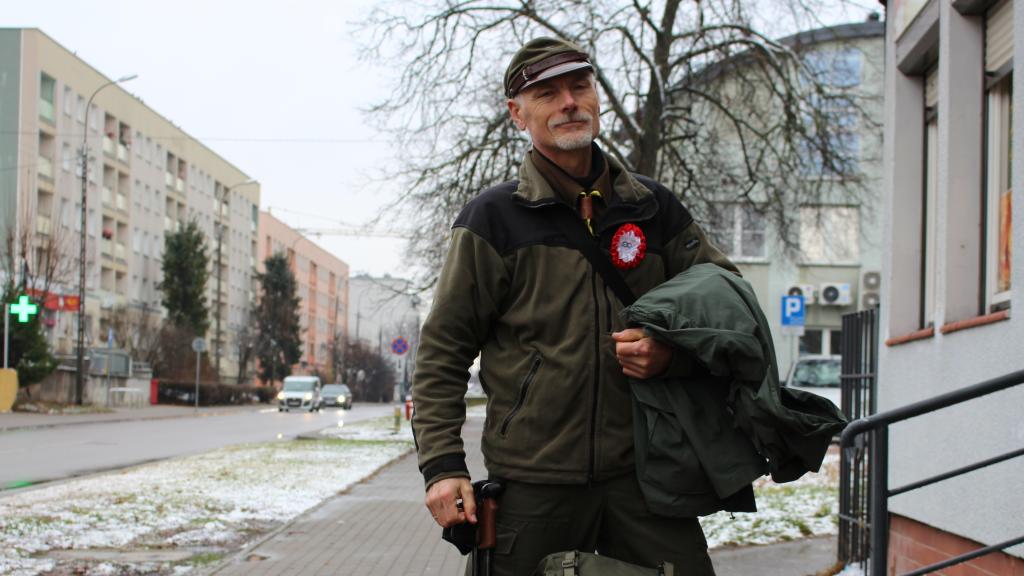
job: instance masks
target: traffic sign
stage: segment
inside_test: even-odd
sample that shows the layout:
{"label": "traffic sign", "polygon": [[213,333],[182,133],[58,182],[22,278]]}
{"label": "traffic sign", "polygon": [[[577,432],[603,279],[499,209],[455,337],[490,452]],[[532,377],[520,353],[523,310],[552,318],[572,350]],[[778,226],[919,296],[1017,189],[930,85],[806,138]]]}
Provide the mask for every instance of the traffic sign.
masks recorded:
{"label": "traffic sign", "polygon": [[782,296],[781,301],[782,313],[781,315],[782,333],[794,335],[803,335],[805,323],[805,303],[804,298],[801,294],[800,296]]}
{"label": "traffic sign", "polygon": [[30,317],[38,313],[38,306],[30,302],[28,295],[21,295],[18,302],[9,306],[10,313],[18,316],[18,323],[27,323],[30,321]]}
{"label": "traffic sign", "polygon": [[192,348],[195,352],[200,353],[207,351],[207,346],[206,341],[202,338],[195,338],[192,342]]}
{"label": "traffic sign", "polygon": [[391,344],[391,348],[394,354],[399,355],[404,355],[409,349],[409,344],[403,337],[399,336],[393,340]]}

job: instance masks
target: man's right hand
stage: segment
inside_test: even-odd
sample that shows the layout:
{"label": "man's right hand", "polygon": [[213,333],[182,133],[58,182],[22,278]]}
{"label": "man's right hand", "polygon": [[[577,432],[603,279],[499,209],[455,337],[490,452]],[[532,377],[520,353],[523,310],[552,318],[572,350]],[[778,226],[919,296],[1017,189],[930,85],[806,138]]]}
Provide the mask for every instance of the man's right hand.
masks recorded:
{"label": "man's right hand", "polygon": [[[473,524],[477,523],[476,510],[476,504],[472,485],[469,479],[464,477],[458,477],[439,480],[431,485],[427,491],[425,502],[436,522],[441,526],[446,528],[456,524],[468,522]],[[462,508],[457,505],[461,500]]]}

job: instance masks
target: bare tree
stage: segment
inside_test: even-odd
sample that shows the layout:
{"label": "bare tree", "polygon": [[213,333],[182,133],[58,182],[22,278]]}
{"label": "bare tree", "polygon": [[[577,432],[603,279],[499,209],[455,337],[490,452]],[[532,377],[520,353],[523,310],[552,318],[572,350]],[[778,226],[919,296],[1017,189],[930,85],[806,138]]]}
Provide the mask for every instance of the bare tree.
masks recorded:
{"label": "bare tree", "polygon": [[[839,121],[824,104],[839,101],[845,106],[860,107],[856,94],[830,86],[803,61],[803,47],[794,41],[779,41],[773,37],[821,24],[818,15],[836,7],[835,1],[739,2],[735,0],[436,0],[426,5],[406,8],[396,3],[377,8],[360,26],[372,32],[363,56],[399,70],[394,93],[368,112],[400,147],[402,162],[386,177],[403,183],[403,195],[391,209],[403,212],[413,223],[409,260],[427,268],[426,288],[443,261],[449,227],[459,209],[482,189],[516,176],[517,167],[530,143],[509,122],[502,86],[503,70],[513,51],[533,37],[550,36],[573,40],[591,54],[602,99],[600,145],[629,169],[654,177],[678,194],[698,216],[708,214],[711,201],[743,201],[767,216],[787,249],[796,243],[789,229],[795,206],[836,195],[836,175],[849,174],[852,152],[841,145]],[[858,194],[856,186],[841,186],[840,194]]]}
{"label": "bare tree", "polygon": [[238,371],[236,384],[244,384],[248,381],[250,364],[255,357],[255,353],[258,335],[252,323],[252,319],[253,313],[247,309],[245,315],[236,333],[235,344],[238,350]]}
{"label": "bare tree", "polygon": [[109,325],[113,330],[115,337],[115,344],[130,353],[133,359],[144,361],[152,367],[160,362],[162,345],[161,336],[163,332],[160,309],[144,303],[140,306],[122,306],[115,308],[110,316]]}
{"label": "bare tree", "polygon": [[71,287],[77,268],[77,261],[75,257],[73,237],[68,228],[49,218],[38,218],[26,209],[20,216],[17,227],[9,227],[3,239],[3,250],[0,254],[0,270],[9,284],[22,286],[38,295],[48,294],[58,287],[66,289]]}

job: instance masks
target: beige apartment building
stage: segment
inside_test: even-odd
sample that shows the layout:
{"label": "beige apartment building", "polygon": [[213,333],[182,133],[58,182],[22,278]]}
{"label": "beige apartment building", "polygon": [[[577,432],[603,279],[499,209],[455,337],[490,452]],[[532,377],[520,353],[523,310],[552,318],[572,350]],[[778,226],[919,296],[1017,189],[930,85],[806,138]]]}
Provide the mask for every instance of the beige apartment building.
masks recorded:
{"label": "beige apartment building", "polygon": [[[82,183],[80,153],[84,143],[88,153],[86,235],[86,347],[105,346],[111,328],[125,331],[123,319],[134,313],[161,316],[161,261],[165,235],[194,220],[207,237],[211,266],[207,290],[210,312],[211,362],[218,356],[222,376],[228,380],[238,374],[237,332],[246,321],[253,294],[260,187],[253,179],[38,29],[0,29],[0,237],[30,233],[36,246],[51,238],[59,239],[61,258],[68,258],[70,270],[50,286],[44,317],[52,346],[59,353],[74,354],[77,335]],[[126,334],[115,334],[115,340],[122,341]]]}
{"label": "beige apartment building", "polygon": [[[315,371],[329,378],[334,377],[332,366],[332,352],[336,338],[345,339],[348,329],[349,268],[347,264],[274,216],[269,211],[259,211],[259,271],[263,272],[263,261],[274,254],[283,253],[287,256],[297,283],[297,294],[300,299],[300,314],[303,354],[298,365],[292,367],[293,373],[311,373]],[[338,342],[340,348],[345,342]]]}

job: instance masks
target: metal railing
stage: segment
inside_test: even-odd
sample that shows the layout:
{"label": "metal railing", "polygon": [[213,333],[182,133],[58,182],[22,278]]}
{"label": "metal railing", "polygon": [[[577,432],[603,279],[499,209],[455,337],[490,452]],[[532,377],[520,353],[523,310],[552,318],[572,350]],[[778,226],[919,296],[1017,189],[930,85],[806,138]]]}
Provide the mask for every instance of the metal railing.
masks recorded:
{"label": "metal railing", "polygon": [[[888,498],[1024,455],[1024,448],[1018,449],[896,488],[888,487],[888,432],[891,425],[1009,388],[1024,384],[1024,369],[987,381],[939,395],[935,397],[853,421],[844,431],[841,438],[842,460],[852,459],[865,447],[865,441],[870,444],[870,494],[869,499],[870,509],[865,524],[870,534],[867,574],[876,576],[888,575]],[[1022,543],[1024,539],[1024,535],[918,569],[901,576],[920,576]]]}
{"label": "metal railing", "polygon": [[[878,307],[843,316],[841,344],[842,363],[841,380],[842,389],[841,408],[851,421],[876,413],[878,330]],[[869,461],[871,445],[862,446],[851,458],[841,458],[840,465],[838,556],[843,563],[864,562],[868,556],[869,546],[867,526],[870,494]]]}

